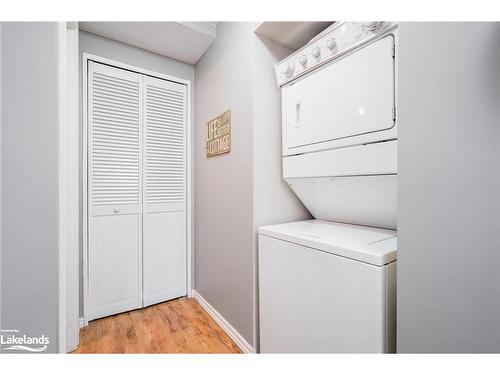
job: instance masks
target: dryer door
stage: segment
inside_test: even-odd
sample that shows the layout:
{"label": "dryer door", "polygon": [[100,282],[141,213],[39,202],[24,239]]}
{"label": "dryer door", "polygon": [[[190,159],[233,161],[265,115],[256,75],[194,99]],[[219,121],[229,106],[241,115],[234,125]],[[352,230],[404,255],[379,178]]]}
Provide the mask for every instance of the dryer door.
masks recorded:
{"label": "dryer door", "polygon": [[[395,99],[395,64],[393,55],[394,35],[388,35],[382,39],[283,88],[284,112],[284,155],[364,143],[367,138],[362,136],[394,128],[395,121],[394,117]],[[381,136],[382,140],[388,137]]]}

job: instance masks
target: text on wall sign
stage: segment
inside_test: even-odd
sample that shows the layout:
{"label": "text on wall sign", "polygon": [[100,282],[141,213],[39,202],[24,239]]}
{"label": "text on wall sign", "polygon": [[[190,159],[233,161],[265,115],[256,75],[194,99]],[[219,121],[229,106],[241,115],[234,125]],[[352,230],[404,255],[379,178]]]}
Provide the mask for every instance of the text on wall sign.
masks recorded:
{"label": "text on wall sign", "polygon": [[228,110],[217,117],[211,120],[207,124],[207,138],[206,147],[207,157],[211,157],[230,152],[231,150],[231,110]]}

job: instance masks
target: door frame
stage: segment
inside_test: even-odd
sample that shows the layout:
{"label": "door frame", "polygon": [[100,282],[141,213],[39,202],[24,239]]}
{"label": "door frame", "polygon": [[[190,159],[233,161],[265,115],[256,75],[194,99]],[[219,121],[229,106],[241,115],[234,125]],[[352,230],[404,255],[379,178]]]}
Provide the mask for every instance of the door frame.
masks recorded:
{"label": "door frame", "polygon": [[78,62],[79,58],[78,45],[78,24],[74,22],[57,22],[58,59],[58,139],[58,152],[59,156],[58,169],[59,173],[58,186],[59,195],[58,210],[58,299],[59,303],[58,312],[58,353],[72,352],[79,344],[79,240],[79,200],[78,196],[79,174],[78,166],[79,162],[78,137],[79,127],[78,112],[79,108],[78,87]]}
{"label": "door frame", "polygon": [[193,241],[193,184],[192,167],[193,159],[192,146],[193,142],[192,119],[192,84],[191,80],[183,79],[173,76],[160,73],[128,64],[84,52],[82,56],[82,132],[83,139],[82,148],[82,211],[82,227],[83,299],[83,320],[84,325],[88,325],[88,306],[89,296],[88,273],[88,233],[88,223],[88,133],[88,62],[92,61],[127,70],[137,73],[186,85],[187,90],[186,103],[186,208],[186,276],[187,297],[191,297],[191,293],[193,284],[193,259],[192,255]]}

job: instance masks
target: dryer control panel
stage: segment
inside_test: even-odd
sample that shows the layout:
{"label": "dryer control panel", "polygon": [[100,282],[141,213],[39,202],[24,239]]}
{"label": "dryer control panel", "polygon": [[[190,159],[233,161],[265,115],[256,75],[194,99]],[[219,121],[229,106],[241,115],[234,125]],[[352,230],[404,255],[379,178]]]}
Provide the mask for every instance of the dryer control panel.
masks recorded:
{"label": "dryer control panel", "polygon": [[364,43],[384,33],[397,26],[397,24],[392,22],[376,21],[370,22],[337,22],[314,38],[308,44],[275,65],[276,76],[279,87],[311,71],[320,66],[349,52]]}

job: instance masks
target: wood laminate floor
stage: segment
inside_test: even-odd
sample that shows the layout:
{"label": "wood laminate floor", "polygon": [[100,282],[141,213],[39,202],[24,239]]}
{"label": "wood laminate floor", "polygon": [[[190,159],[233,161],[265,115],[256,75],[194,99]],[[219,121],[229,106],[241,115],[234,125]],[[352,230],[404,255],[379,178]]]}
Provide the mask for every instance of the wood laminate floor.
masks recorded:
{"label": "wood laminate floor", "polygon": [[152,306],[92,321],[80,330],[80,346],[72,353],[240,353],[239,348],[198,303],[194,298],[181,298]]}

